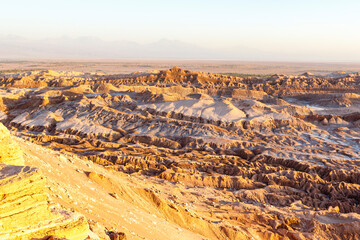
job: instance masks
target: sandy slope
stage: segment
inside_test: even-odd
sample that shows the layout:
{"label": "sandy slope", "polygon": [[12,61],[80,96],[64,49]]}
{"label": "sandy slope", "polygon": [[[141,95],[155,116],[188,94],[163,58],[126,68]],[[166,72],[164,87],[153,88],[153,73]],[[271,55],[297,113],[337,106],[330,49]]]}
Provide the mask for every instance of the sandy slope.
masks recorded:
{"label": "sandy slope", "polygon": [[136,184],[145,187],[151,187],[146,182],[142,182],[138,179],[118,172],[111,172],[91,162],[85,162],[76,157],[64,155],[18,138],[16,138],[24,152],[24,157],[27,165],[39,168],[47,179],[50,196],[53,200],[68,208],[73,208],[77,211],[83,214],[89,219],[97,221],[109,229],[125,232],[128,239],[195,239],[207,239],[202,236],[189,231],[165,220],[156,210],[146,206],[139,206],[128,201],[126,197],[117,199],[111,196],[106,189],[88,178],[84,172],[95,172],[110,178],[118,184],[131,188]]}

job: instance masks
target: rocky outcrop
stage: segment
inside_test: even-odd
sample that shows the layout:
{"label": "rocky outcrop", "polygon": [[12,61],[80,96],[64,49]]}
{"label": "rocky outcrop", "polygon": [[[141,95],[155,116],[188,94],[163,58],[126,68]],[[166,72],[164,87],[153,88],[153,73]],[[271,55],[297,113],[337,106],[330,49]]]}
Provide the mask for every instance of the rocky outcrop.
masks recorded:
{"label": "rocky outcrop", "polygon": [[8,130],[4,125],[0,123],[0,163],[5,164],[21,166],[25,165],[24,162],[21,149],[20,148],[11,138],[10,132]]}
{"label": "rocky outcrop", "polygon": [[24,162],[20,148],[12,141],[8,130],[0,123],[0,129],[1,133],[0,138],[1,143],[0,158],[0,239],[9,240],[23,240],[37,238],[42,238],[48,236],[56,236],[62,238],[77,240],[86,238],[90,232],[85,217],[75,212],[68,211],[63,209],[60,206],[50,203],[45,190],[45,179],[41,174],[39,170],[35,168],[24,166]]}
{"label": "rocky outcrop", "polygon": [[45,190],[45,179],[37,169],[23,166],[1,165],[0,170],[0,192],[2,196],[0,203],[0,221],[1,225],[0,234],[0,239],[11,239],[18,240],[23,239],[40,238],[52,235],[69,239],[85,239],[88,235],[88,226],[85,217],[74,212],[67,211],[58,206],[50,204]]}

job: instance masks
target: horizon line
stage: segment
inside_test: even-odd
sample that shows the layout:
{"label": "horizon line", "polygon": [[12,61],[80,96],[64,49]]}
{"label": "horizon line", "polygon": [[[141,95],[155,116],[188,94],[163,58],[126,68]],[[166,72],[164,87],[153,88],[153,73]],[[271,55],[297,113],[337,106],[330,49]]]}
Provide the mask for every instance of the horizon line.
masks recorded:
{"label": "horizon line", "polygon": [[124,61],[189,61],[189,62],[193,61],[204,62],[208,61],[213,62],[217,61],[224,62],[242,62],[247,63],[245,62],[260,63],[307,63],[312,64],[310,63],[319,64],[360,64],[360,61],[345,61],[337,60],[319,61],[297,60],[264,60],[230,59],[213,59],[179,58],[130,58],[132,57],[126,58],[80,58],[76,57],[72,58],[50,57],[46,58],[26,57],[0,57],[0,62],[2,61],[6,62],[7,61],[42,61],[46,60],[75,61]]}

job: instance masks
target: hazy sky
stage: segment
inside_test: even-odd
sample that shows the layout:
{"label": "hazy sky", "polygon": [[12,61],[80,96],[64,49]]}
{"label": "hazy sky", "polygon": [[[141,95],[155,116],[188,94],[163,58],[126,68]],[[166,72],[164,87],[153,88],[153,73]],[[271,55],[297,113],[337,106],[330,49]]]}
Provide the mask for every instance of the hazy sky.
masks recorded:
{"label": "hazy sky", "polygon": [[35,40],[64,37],[76,38],[85,36],[96,37],[106,41],[128,41],[146,44],[163,39],[176,40],[219,51],[232,49],[247,48],[273,55],[275,59],[341,61],[360,61],[360,12],[360,0],[297,0],[186,0],[179,1],[163,0],[129,0],[125,1],[117,0],[64,0],[58,1],[46,0],[12,0],[2,1],[0,17],[0,35],[16,35]]}

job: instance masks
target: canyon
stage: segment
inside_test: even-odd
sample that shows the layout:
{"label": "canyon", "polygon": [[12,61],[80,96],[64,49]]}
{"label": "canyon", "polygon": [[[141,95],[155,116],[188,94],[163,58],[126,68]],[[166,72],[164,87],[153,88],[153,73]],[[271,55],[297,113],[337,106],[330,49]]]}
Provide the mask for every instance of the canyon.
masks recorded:
{"label": "canyon", "polygon": [[308,72],[296,75],[240,76],[233,74],[197,72],[174,67],[167,70],[140,71],[129,74],[107,74],[96,72],[57,71],[45,70],[21,72],[3,72],[0,76],[0,120],[4,126],[0,125],[0,172],[0,238],[5,239],[46,239],[51,236],[68,239],[325,239],[360,239],[360,130],[360,74],[355,72],[337,72],[321,75]]}

